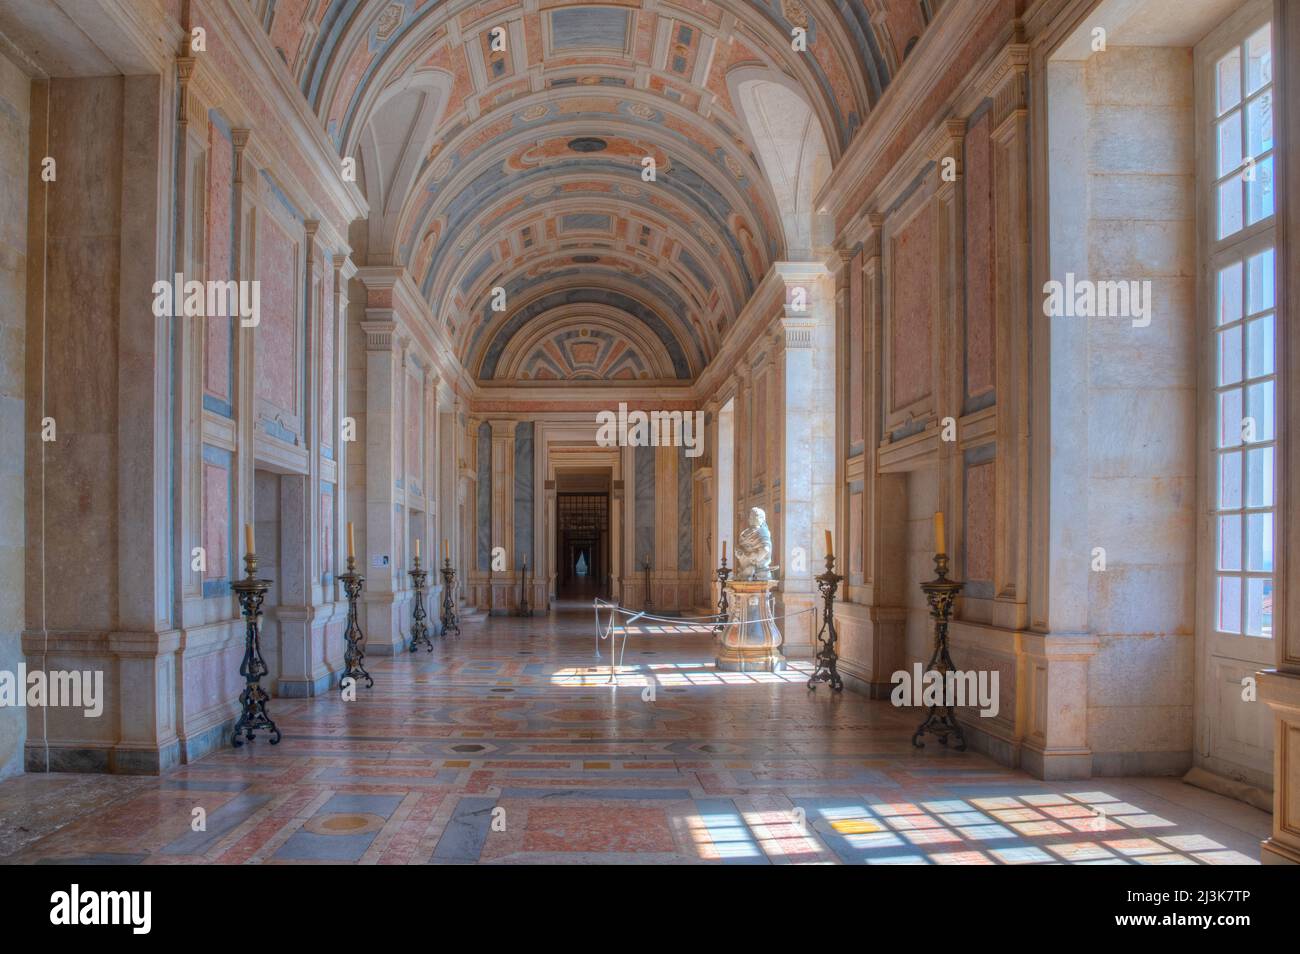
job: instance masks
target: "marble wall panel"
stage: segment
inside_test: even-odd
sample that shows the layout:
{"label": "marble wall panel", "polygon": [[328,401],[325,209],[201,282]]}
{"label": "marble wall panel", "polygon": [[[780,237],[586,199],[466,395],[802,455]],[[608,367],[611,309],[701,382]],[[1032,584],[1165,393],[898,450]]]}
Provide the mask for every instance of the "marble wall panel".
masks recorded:
{"label": "marble wall panel", "polygon": [[635,485],[634,516],[634,566],[627,569],[638,573],[647,562],[654,567],[656,509],[655,504],[655,458],[656,448],[647,446],[637,446],[634,451]]}
{"label": "marble wall panel", "polygon": [[261,283],[260,307],[261,311],[260,325],[255,329],[254,342],[257,363],[256,396],[289,415],[296,415],[299,372],[297,327],[297,246],[285,230],[271,215],[263,214],[259,232],[257,277]]}
{"label": "marble wall panel", "polygon": [[892,408],[902,408],[932,393],[932,331],[935,287],[933,249],[933,230],[930,209],[921,210],[894,238],[892,255],[891,374]]}
{"label": "marble wall panel", "polygon": [[[233,175],[234,153],[229,127],[214,110],[209,116],[205,213],[206,279],[210,281],[228,281],[234,277],[233,248]],[[209,315],[205,320],[204,404],[207,409],[230,416],[231,412],[232,386],[233,321]]]}
{"label": "marble wall panel", "polygon": [[534,552],[534,426],[532,422],[520,422],[516,425],[514,448],[514,480],[513,507],[515,556],[514,565],[519,568],[525,559],[535,571],[537,562]]}
{"label": "marble wall panel", "polygon": [[965,214],[966,218],[965,253],[966,282],[965,325],[966,397],[968,401],[990,393],[995,383],[994,245],[993,190],[989,113],[985,111],[970,127],[965,140]]}

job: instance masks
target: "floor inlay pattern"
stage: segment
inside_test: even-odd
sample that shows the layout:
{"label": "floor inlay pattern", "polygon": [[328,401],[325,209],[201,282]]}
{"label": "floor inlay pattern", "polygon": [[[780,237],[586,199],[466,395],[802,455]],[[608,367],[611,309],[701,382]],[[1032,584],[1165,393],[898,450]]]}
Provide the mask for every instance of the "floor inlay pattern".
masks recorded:
{"label": "floor inlay pattern", "polygon": [[[1017,864],[1026,863],[1191,864],[1255,863],[1270,826],[1267,814],[1169,779],[1094,779],[1083,782],[1044,782],[975,754],[909,745],[919,714],[854,694],[805,689],[806,664],[780,675],[714,672],[710,637],[689,627],[660,626],[630,638],[612,689],[607,644],[596,659],[589,612],[528,619],[496,618],[466,626],[463,638],[437,642],[433,653],[366,659],[376,687],[345,703],[336,692],[313,699],[274,699],[271,708],[285,739],[219,751],[126,791],[117,779],[77,776],[78,790],[105,793],[98,804],[88,797],[62,826],[28,843],[3,829],[50,778],[27,776],[0,783],[0,844],[22,844],[6,861],[95,863],[718,863]],[[192,830],[196,807],[207,816],[203,831]]]}

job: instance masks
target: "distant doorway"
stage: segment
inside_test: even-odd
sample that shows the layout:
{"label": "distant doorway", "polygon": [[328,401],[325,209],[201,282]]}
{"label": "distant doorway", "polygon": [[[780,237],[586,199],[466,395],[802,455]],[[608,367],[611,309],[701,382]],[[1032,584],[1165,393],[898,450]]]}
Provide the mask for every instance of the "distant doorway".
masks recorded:
{"label": "distant doorway", "polygon": [[559,600],[608,596],[610,570],[609,547],[609,493],[558,493],[557,498],[557,574],[556,589]]}

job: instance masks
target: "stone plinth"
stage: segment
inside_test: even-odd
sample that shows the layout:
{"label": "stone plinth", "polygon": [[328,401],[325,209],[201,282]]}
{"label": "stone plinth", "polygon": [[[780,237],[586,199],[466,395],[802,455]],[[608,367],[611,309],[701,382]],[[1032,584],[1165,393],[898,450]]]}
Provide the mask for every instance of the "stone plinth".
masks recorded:
{"label": "stone plinth", "polygon": [[770,594],[778,584],[777,580],[759,581],[731,581],[726,584],[730,609],[729,625],[725,626],[718,643],[717,669],[729,671],[779,671],[785,667],[785,658],[781,653],[782,637],[771,612]]}

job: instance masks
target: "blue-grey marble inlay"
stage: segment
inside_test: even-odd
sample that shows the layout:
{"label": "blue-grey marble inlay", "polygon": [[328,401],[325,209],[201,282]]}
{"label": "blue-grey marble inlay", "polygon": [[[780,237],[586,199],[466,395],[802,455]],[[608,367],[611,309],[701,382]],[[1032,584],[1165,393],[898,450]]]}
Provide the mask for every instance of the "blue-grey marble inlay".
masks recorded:
{"label": "blue-grey marble inlay", "polygon": [[[678,448],[678,531],[677,570],[693,570],[693,475],[695,458],[686,455],[687,447]],[[684,412],[689,415],[693,412]]]}
{"label": "blue-grey marble inlay", "polygon": [[476,500],[476,564],[479,571],[488,571],[490,564],[491,540],[491,428],[487,422],[482,422],[478,429]]}
{"label": "blue-grey marble inlay", "polygon": [[521,566],[526,559],[530,566],[535,568],[534,541],[534,426],[532,422],[521,422],[516,425],[515,440],[514,512],[515,549],[516,553],[515,566]]}
{"label": "blue-grey marble inlay", "polygon": [[648,562],[654,569],[655,521],[655,448],[650,446],[637,446],[634,453],[635,485],[634,518],[635,525],[634,548],[635,571],[639,573]]}

